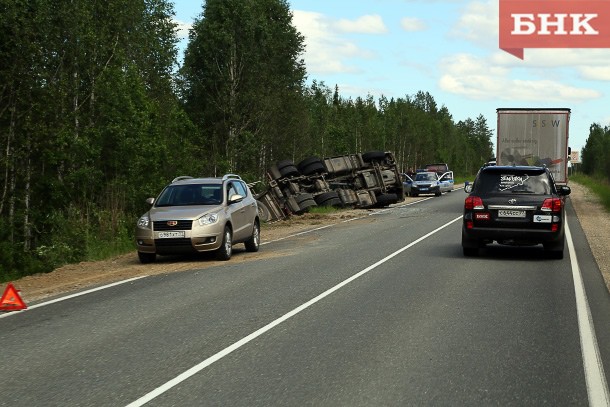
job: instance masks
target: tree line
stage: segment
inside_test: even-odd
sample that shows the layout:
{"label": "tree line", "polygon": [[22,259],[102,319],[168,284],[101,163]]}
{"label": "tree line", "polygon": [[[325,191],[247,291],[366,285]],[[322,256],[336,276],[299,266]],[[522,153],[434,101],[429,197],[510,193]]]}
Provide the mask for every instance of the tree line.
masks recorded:
{"label": "tree line", "polygon": [[133,249],[133,228],[138,216],[146,210],[145,198],[156,195],[175,175],[217,176],[228,172],[240,174],[248,182],[263,180],[266,169],[279,160],[290,159],[296,162],[310,156],[329,157],[343,154],[378,150],[393,151],[403,171],[431,162],[447,162],[457,174],[471,175],[492,156],[491,131],[483,116],[456,122],[448,109],[423,90],[407,90],[402,98],[342,97],[340,89],[308,77],[303,59],[304,37],[295,29],[287,0],[207,0],[191,30],[182,65],[178,66],[177,29],[172,2],[165,0],[125,0],[57,2],[53,0],[0,0],[0,159],[0,281],[52,269],[66,263],[96,259]]}
{"label": "tree line", "polygon": [[595,123],[590,126],[589,136],[581,153],[582,164],[581,169],[585,174],[610,182],[610,126],[603,127],[599,124]]}

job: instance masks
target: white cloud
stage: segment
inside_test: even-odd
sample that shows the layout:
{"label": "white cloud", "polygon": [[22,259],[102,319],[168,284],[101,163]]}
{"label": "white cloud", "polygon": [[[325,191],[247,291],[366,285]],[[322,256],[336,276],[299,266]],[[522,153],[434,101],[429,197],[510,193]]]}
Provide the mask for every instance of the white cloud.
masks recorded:
{"label": "white cloud", "polygon": [[427,29],[427,27],[426,23],[422,20],[417,18],[405,17],[406,18],[402,18],[400,22],[401,26],[404,30],[408,32],[423,31]]}
{"label": "white cloud", "polygon": [[355,20],[342,19],[338,20],[335,24],[338,30],[342,32],[349,33],[376,34],[384,34],[389,32],[380,15],[364,15]]}
{"label": "white cloud", "polygon": [[183,39],[187,39],[188,37],[189,31],[192,27],[192,23],[187,23],[177,20],[172,21],[177,25],[176,28],[176,34],[178,38]]}
{"label": "white cloud", "polygon": [[495,0],[490,0],[486,1],[473,1],[468,4],[461,15],[459,21],[450,33],[450,36],[468,40],[482,47],[490,48],[497,48],[499,40],[499,3]]}
{"label": "white cloud", "polygon": [[[340,33],[345,32],[347,25],[338,22],[327,17],[321,13],[293,10],[293,23],[297,29],[305,38],[306,49],[304,58],[307,62],[307,69],[309,74],[352,73],[362,72],[356,65],[350,64],[347,60],[351,58],[368,59],[375,58],[376,54],[372,51],[361,48],[357,44],[342,37]],[[363,32],[366,21],[361,18],[355,21],[363,22],[359,32]],[[374,22],[368,25],[369,29],[375,26]]]}
{"label": "white cloud", "polygon": [[543,78],[539,80],[533,79],[524,80],[511,77],[511,70],[504,66],[494,64],[490,59],[480,58],[466,54],[462,54],[445,58],[441,63],[441,69],[443,73],[439,82],[439,87],[445,91],[477,100],[492,100],[521,101],[541,103],[556,102],[581,102],[602,97],[601,92],[590,88],[568,85],[560,80]]}

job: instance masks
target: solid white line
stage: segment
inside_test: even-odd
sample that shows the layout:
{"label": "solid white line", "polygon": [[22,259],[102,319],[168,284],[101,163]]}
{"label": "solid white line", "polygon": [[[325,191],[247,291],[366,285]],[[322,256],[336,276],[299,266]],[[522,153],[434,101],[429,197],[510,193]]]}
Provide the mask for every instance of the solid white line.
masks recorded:
{"label": "solid white line", "polygon": [[9,316],[19,314],[37,308],[66,300],[108,288],[143,278],[148,276],[141,276],[121,281],[98,287],[77,293],[45,302],[30,306],[24,310],[20,311],[14,311],[10,313],[0,315],[0,318],[8,317]]}
{"label": "solid white line", "polygon": [[570,256],[575,292],[577,313],[583,363],[588,395],[590,407],[605,407],[610,406],[610,398],[602,361],[600,355],[593,322],[580,269],[574,247],[570,230],[567,221],[565,222],[567,242]]}
{"label": "solid white line", "polygon": [[406,250],[443,229],[457,221],[462,219],[462,214],[460,216],[416,240],[359,272],[298,307],[247,336],[182,373],[166,383],[131,403],[126,407],[135,407],[143,405],[169,390],[183,381],[187,379],[251,341],[304,310],[328,296],[346,285],[362,276]]}

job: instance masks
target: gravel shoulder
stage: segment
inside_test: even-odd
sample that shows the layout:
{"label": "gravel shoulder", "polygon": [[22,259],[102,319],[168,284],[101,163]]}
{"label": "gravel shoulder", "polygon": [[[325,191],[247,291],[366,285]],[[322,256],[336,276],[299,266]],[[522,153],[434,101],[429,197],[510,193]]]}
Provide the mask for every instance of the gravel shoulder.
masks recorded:
{"label": "gravel shoulder", "polygon": [[[50,273],[28,276],[13,282],[25,302],[39,301],[46,298],[140,276],[171,273],[215,266],[223,263],[207,255],[190,258],[178,257],[158,257],[157,263],[144,265],[140,264],[135,251],[106,261],[84,262],[63,266]],[[570,185],[572,189],[571,200],[608,289],[610,292],[610,256],[608,252],[610,245],[610,215],[601,205],[598,198],[585,187],[572,182]],[[342,211],[330,214],[307,214],[286,220],[263,225],[261,233],[262,243],[284,238],[293,234],[352,219],[366,217],[372,210],[361,209]],[[241,249],[241,244],[234,247],[234,255],[230,262],[242,262],[273,257],[282,254],[265,250],[264,245],[258,253],[249,253]],[[5,284],[0,284],[0,292],[4,292]],[[414,201],[420,198],[405,198]]]}

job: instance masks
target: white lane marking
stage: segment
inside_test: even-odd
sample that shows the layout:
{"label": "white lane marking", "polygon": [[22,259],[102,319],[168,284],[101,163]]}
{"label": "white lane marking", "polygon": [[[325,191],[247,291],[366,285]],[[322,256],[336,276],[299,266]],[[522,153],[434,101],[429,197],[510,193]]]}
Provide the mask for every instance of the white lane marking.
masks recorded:
{"label": "white lane marking", "polygon": [[420,200],[397,206],[379,210],[371,212],[366,215],[348,219],[334,224],[323,226],[316,228],[304,231],[269,241],[263,242],[259,245],[264,245],[302,235],[320,230],[334,226],[341,223],[346,223],[376,215],[398,208],[401,208],[409,206],[432,199],[434,197],[428,197],[420,199]]}
{"label": "white lane marking", "polygon": [[570,230],[567,222],[565,222],[567,242],[570,256],[572,272],[574,283],[579,331],[584,370],[589,401],[589,405],[592,407],[610,406],[610,399],[608,387],[605,377],[603,365],[600,355],[594,327],[580,268],[574,247]]}
{"label": "white lane marking", "polygon": [[357,279],[406,250],[457,221],[462,219],[462,214],[460,216],[412,242],[352,276],[305,303],[231,345],[194,366],[152,391],[131,403],[126,407],[135,407],[143,405],[169,390],[219,360],[285,321],[289,319],[338,290],[344,286]]}
{"label": "white lane marking", "polygon": [[143,278],[148,276],[140,276],[134,278],[128,279],[102,286],[59,298],[45,302],[30,306],[24,310],[20,311],[15,311],[5,314],[0,314],[0,318],[4,318],[13,315],[19,314],[37,308],[66,300],[108,288],[133,281]]}

